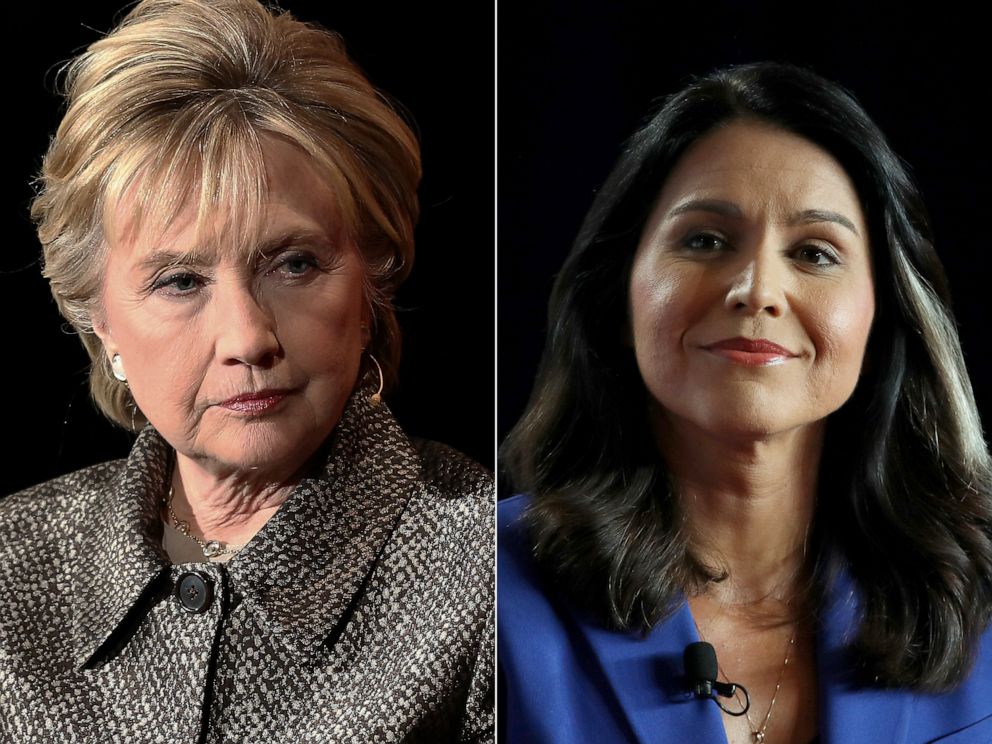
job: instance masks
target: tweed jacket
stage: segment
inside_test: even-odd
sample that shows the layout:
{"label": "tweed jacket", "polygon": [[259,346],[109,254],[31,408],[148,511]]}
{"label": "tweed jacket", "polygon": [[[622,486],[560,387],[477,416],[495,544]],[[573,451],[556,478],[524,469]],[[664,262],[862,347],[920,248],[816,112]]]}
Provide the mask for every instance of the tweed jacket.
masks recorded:
{"label": "tweed jacket", "polygon": [[411,442],[383,404],[375,408],[356,392],[318,458],[323,468],[304,479],[258,534],[227,563],[171,564],[163,550],[159,506],[170,476],[171,449],[151,425],[139,435],[128,458],[83,469],[0,500],[0,742],[282,744],[307,742],[492,741],[493,733],[494,496],[491,474],[443,444]]}

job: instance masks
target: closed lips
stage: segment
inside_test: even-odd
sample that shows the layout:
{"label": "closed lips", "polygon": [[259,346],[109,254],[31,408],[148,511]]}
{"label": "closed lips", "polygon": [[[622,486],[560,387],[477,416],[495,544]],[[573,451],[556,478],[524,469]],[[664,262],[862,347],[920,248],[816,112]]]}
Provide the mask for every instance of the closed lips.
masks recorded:
{"label": "closed lips", "polygon": [[791,357],[796,356],[793,352],[767,339],[750,339],[739,337],[716,342],[704,348],[715,350],[722,350],[761,354],[774,354]]}
{"label": "closed lips", "polygon": [[288,394],[292,390],[284,389],[268,389],[261,391],[242,394],[223,401],[221,405],[227,405],[268,399],[273,397],[282,396]]}

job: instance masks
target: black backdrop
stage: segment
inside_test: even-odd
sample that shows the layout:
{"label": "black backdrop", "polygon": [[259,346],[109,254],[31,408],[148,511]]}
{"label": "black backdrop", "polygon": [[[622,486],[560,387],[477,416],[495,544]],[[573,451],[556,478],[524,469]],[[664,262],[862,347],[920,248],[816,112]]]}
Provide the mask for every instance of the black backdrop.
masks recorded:
{"label": "black backdrop", "polygon": [[[991,355],[985,345],[986,299],[992,261],[985,219],[990,164],[984,103],[988,96],[987,42],[979,38],[983,25],[948,6],[912,12],[849,2],[822,4],[808,11],[796,3],[714,1],[694,4],[546,0],[526,3],[501,1],[499,8],[498,123],[499,335],[497,438],[502,439],[524,408],[544,336],[546,302],[551,282],[595,193],[631,131],[656,98],[678,88],[688,76],[726,64],[774,58],[808,65],[852,90],[911,167],[931,210],[939,250],[950,277],[963,345],[984,422],[992,415]],[[480,4],[469,17],[465,5],[445,2],[368,4],[283,0],[297,16],[338,30],[373,81],[409,108],[421,132],[425,168],[417,262],[400,299],[405,338],[401,386],[389,401],[410,433],[446,441],[491,466],[493,435],[493,31],[489,9]],[[77,339],[65,333],[38,267],[39,248],[28,218],[29,180],[59,119],[58,99],[51,93],[54,67],[111,27],[119,3],[94,0],[57,13],[43,3],[20,6],[13,30],[32,39],[9,56],[8,165],[5,180],[9,245],[0,255],[0,304],[9,328],[5,383],[8,421],[1,495],[71,469],[126,453],[130,439],[94,413],[85,388],[85,356]]]}
{"label": "black backdrop", "polygon": [[[425,177],[420,191],[422,210],[413,275],[398,297],[405,337],[399,389],[387,400],[408,432],[452,444],[490,467],[493,463],[494,275],[493,238],[494,161],[493,22],[452,34],[449,23],[459,18],[455,3],[334,3],[286,0],[281,4],[301,20],[316,21],[343,34],[350,51],[375,84],[403,104],[414,120],[421,136]],[[88,1],[54,12],[50,3],[24,4],[10,30],[28,40],[5,60],[13,90],[7,110],[8,164],[4,179],[8,243],[0,258],[0,307],[8,328],[4,388],[7,403],[1,495],[92,463],[126,455],[132,438],[103,419],[89,401],[86,380],[87,358],[78,339],[66,332],[39,268],[40,249],[28,216],[30,181],[60,117],[61,102],[53,93],[55,68],[112,27],[124,2]]]}
{"label": "black backdrop", "polygon": [[725,65],[770,59],[806,65],[852,91],[910,166],[930,210],[939,253],[948,272],[966,360],[986,427],[992,419],[992,359],[984,331],[991,316],[992,238],[989,232],[989,119],[983,114],[988,97],[988,42],[978,37],[983,24],[957,14],[951,4],[882,8],[873,3],[832,2],[816,4],[712,1],[701,3],[599,2],[547,0],[533,3],[500,3],[498,109],[499,169],[498,190],[498,436],[501,441],[521,413],[529,395],[546,328],[546,305],[553,279],[599,186],[618,157],[622,144],[657,99],[680,88],[688,78]]}

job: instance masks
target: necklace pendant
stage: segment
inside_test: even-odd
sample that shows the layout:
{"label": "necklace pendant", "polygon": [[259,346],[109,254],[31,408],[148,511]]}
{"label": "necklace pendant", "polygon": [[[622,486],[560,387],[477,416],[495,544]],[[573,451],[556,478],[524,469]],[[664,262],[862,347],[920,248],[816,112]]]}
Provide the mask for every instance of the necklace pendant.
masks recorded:
{"label": "necklace pendant", "polygon": [[755,744],[763,744],[765,737],[765,733],[762,731],[753,732],[753,737]]}
{"label": "necklace pendant", "polygon": [[220,542],[215,540],[210,540],[202,548],[204,556],[208,558],[211,558],[221,553],[225,546]]}

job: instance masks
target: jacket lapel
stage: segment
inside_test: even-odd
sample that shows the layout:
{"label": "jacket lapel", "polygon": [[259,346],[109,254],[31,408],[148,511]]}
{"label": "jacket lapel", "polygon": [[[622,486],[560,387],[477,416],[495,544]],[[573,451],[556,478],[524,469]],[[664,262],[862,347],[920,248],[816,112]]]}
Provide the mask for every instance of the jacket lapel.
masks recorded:
{"label": "jacket lapel", "polygon": [[579,624],[615,694],[618,702],[638,740],[644,743],[675,740],[725,744],[726,739],[719,709],[713,701],[694,698],[687,693],[683,677],[683,651],[688,644],[699,640],[687,603],[683,602],[677,611],[645,637],[635,634],[612,631],[581,620]]}
{"label": "jacket lapel", "polygon": [[820,727],[822,744],[843,744],[849,742],[890,742],[894,744],[903,744],[907,741],[912,710],[912,693],[899,689],[873,689],[857,686],[852,677],[854,664],[848,649],[855,636],[858,624],[859,604],[854,584],[846,572],[841,572],[834,582],[827,596],[820,630],[817,635],[817,669],[820,706]]}
{"label": "jacket lapel", "polygon": [[80,494],[79,500],[86,505],[80,512],[69,577],[73,610],[73,638],[74,662],[77,669],[89,666],[94,662],[94,657],[122,625],[130,612],[167,572],[170,565],[160,546],[162,527],[158,514],[160,501],[167,488],[169,446],[152,427],[148,425],[138,437],[122,470],[110,484],[96,484],[97,494]]}
{"label": "jacket lapel", "polygon": [[352,396],[322,456],[324,464],[321,472],[302,481],[287,501],[245,548],[227,564],[234,589],[243,595],[245,604],[256,613],[263,628],[283,641],[290,651],[310,657],[343,619],[390,538],[411,495],[422,485],[418,456],[385,404],[370,406],[368,385],[359,388]]}

